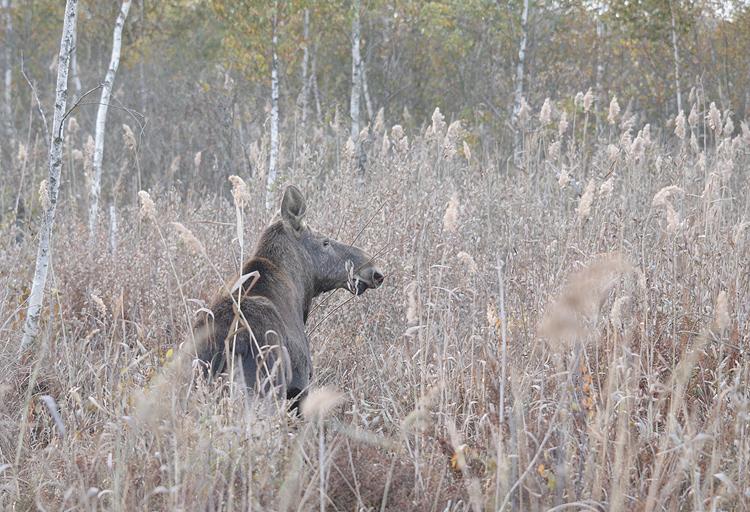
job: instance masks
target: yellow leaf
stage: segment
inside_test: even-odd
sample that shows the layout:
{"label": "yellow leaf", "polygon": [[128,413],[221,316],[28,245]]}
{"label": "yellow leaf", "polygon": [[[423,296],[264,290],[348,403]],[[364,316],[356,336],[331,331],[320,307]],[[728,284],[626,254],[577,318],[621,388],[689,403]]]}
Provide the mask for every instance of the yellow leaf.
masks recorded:
{"label": "yellow leaf", "polygon": [[537,468],[537,472],[540,476],[544,477],[546,472],[546,469],[544,464],[542,463],[540,463]]}

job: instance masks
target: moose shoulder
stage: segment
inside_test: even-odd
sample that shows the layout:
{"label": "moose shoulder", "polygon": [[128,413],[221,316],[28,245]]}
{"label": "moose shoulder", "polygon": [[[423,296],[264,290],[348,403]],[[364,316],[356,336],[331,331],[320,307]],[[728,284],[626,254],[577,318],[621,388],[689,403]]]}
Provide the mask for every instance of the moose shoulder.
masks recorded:
{"label": "moose shoulder", "polygon": [[211,307],[212,315],[203,315],[195,329],[202,334],[197,356],[209,366],[212,375],[227,371],[227,362],[233,355],[240,363],[247,385],[263,393],[275,388],[285,391],[287,398],[300,400],[304,397],[312,374],[311,353],[305,325],[313,298],[324,292],[344,288],[357,295],[382,284],[384,275],[372,262],[372,258],[360,249],[338,242],[311,229],[304,220],[306,205],[304,197],[296,187],[288,186],[283,196],[279,219],[267,227],[262,234],[252,257],[243,266],[242,275],[256,273],[254,279],[249,279],[236,291],[221,298]]}

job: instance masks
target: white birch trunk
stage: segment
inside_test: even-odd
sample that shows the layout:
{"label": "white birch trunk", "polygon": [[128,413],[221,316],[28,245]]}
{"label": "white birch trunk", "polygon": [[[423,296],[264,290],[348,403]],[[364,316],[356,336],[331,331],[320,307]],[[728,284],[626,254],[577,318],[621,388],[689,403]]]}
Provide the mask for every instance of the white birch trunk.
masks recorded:
{"label": "white birch trunk", "polygon": [[13,59],[12,52],[13,42],[12,38],[13,32],[13,28],[11,12],[11,4],[10,0],[2,0],[2,5],[5,24],[5,40],[3,56],[4,64],[4,75],[3,79],[4,83],[2,112],[4,133],[6,140],[10,140],[14,134],[14,130],[12,112],[12,71]]}
{"label": "white birch trunk", "polygon": [[45,201],[42,223],[40,230],[38,251],[32,285],[21,344],[21,350],[27,348],[37,337],[43,297],[49,266],[51,240],[57,203],[63,150],[63,119],[66,112],[68,71],[76,26],[78,0],[67,0],[58,63],[54,113],[49,155],[49,174],[47,184],[48,201]]}
{"label": "white birch trunk", "polygon": [[308,106],[310,90],[310,82],[308,74],[309,62],[309,9],[304,9],[304,17],[303,34],[304,44],[302,64],[302,71],[301,114],[301,123],[303,134],[305,130],[308,113]]}
{"label": "white birch trunk", "polygon": [[359,112],[360,106],[360,92],[362,89],[362,71],[360,49],[360,0],[354,0],[353,5],[352,36],[352,83],[350,109],[351,121],[351,138],[356,144],[359,133],[359,124],[360,116]]}
{"label": "white birch trunk", "polygon": [[677,38],[676,23],[673,2],[670,0],[669,7],[670,5],[671,23],[671,37],[673,49],[674,67],[674,75],[676,96],[677,108],[677,115],[682,111],[682,103],[680,77],[680,58]]}
{"label": "white birch trunk", "polygon": [[514,132],[513,145],[514,161],[518,164],[522,149],[520,146],[522,141],[521,134],[521,129],[518,125],[518,116],[523,98],[524,92],[524,76],[526,52],[528,37],[528,24],[529,0],[524,0],[521,21],[521,38],[519,46],[518,60],[516,68],[514,100],[512,118],[512,124]]}
{"label": "white birch trunk", "polygon": [[82,86],[78,72],[77,59],[77,31],[74,35],[73,47],[71,57],[71,77],[75,90],[74,99],[80,98]]}
{"label": "white birch trunk", "polygon": [[272,48],[271,79],[271,122],[269,168],[267,177],[266,196],[266,208],[269,212],[274,206],[273,188],[277,177],[277,173],[279,146],[279,88],[278,65],[277,46],[278,42],[277,29],[277,25],[278,3],[276,1],[273,19]]}
{"label": "white birch trunk", "polygon": [[113,33],[113,44],[110,64],[103,83],[101,97],[97,114],[95,134],[95,143],[93,157],[93,176],[91,182],[89,210],[89,232],[92,239],[96,234],[98,218],[98,204],[100,195],[106,119],[114,81],[119,64],[123,27],[131,5],[131,0],[123,0],[115,25]]}

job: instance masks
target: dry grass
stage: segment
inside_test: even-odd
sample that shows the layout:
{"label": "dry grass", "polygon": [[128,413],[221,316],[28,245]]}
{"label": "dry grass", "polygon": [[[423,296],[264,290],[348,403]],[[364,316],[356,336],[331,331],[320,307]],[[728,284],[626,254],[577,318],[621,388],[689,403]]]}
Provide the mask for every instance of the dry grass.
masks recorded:
{"label": "dry grass", "polygon": [[85,222],[70,205],[60,213],[41,340],[35,353],[18,355],[17,345],[35,252],[33,237],[17,244],[9,226],[2,234],[0,283],[0,508],[60,510],[310,510],[530,510],[571,508],[585,510],[747,510],[750,493],[750,364],[747,357],[750,297],[747,169],[750,165],[750,139],[719,132],[728,123],[719,112],[710,111],[711,131],[701,119],[678,123],[681,136],[657,142],[650,129],[637,130],[616,108],[601,140],[581,131],[592,126],[580,100],[562,123],[554,104],[545,104],[543,123],[528,121],[522,170],[506,170],[507,156],[464,144],[462,127],[449,128],[438,113],[423,134],[376,126],[369,136],[366,176],[359,176],[341,133],[321,130],[287,164],[287,178],[307,193],[310,225],[351,242],[367,224],[357,243],[377,255],[388,276],[384,287],[336,309],[349,296],[343,291],[321,301],[308,323],[314,355],[316,398],[310,423],[286,415],[283,404],[246,397],[239,387],[178,378],[157,398],[158,416],[151,422],[133,418],[134,399],[190,336],[191,317],[223,287],[216,269],[231,283],[270,214],[265,212],[260,176],[241,188],[242,205],[234,208],[227,179],[222,197],[154,188],[142,216],[134,206],[118,208],[117,253],[109,253],[106,233],[88,246]]}

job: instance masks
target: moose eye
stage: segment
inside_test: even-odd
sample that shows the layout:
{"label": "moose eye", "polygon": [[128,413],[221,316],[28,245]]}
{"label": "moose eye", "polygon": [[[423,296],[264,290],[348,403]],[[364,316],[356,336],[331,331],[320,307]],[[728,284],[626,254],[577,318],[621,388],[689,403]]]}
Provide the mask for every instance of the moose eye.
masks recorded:
{"label": "moose eye", "polygon": [[330,241],[328,239],[324,239],[326,240],[323,240],[323,246],[326,247],[330,245]]}

